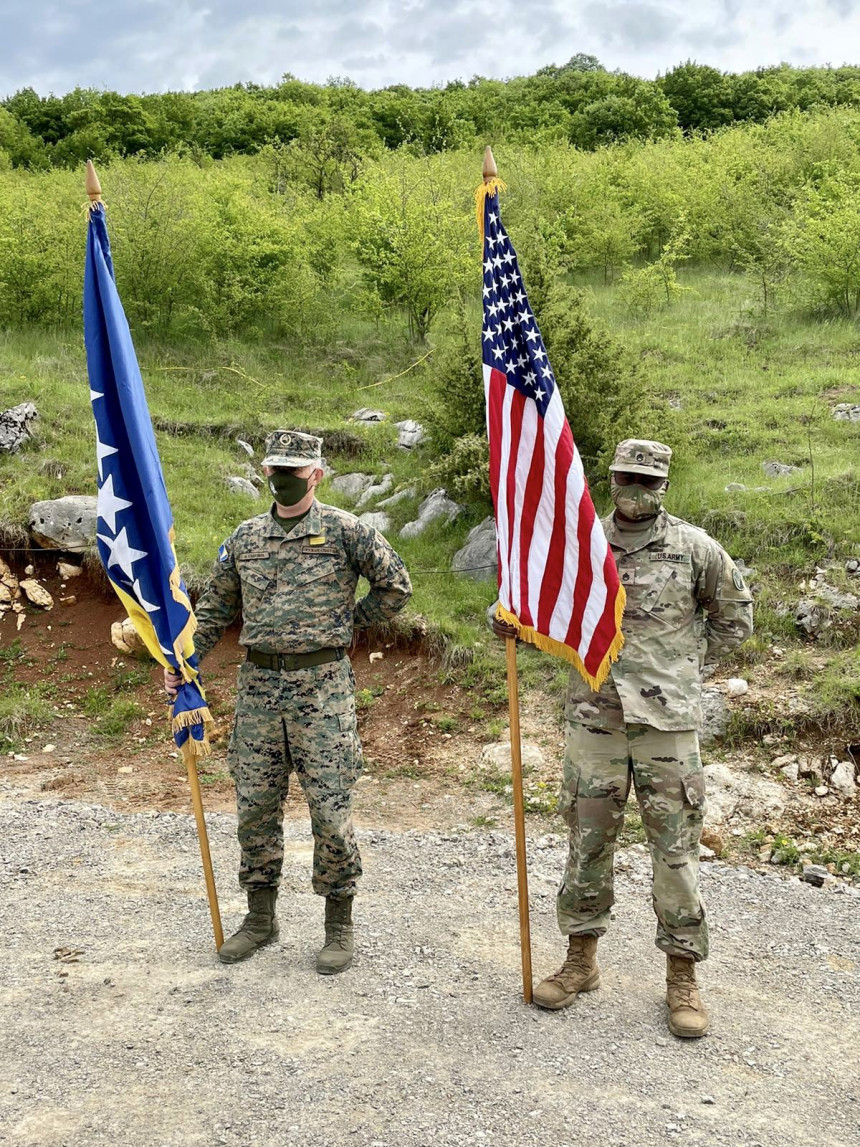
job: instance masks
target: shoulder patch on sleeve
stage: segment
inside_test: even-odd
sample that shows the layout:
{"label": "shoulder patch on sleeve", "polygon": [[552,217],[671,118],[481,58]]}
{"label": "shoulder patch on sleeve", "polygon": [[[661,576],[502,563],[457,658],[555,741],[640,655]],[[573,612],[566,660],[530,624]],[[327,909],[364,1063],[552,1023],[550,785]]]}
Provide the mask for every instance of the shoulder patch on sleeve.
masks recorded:
{"label": "shoulder patch on sleeve", "polygon": [[223,544],[219,547],[218,556],[218,561],[223,563],[229,560],[229,553],[226,547],[226,544],[222,543]]}
{"label": "shoulder patch on sleeve", "polygon": [[742,576],[739,570],[735,568],[732,573],[732,578],[735,588],[740,590],[746,587]]}

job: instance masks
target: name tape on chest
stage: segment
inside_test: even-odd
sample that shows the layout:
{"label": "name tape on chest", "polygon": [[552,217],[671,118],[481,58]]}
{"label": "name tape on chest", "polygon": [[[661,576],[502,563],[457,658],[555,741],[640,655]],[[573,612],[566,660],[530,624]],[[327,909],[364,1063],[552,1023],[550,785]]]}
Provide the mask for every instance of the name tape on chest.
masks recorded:
{"label": "name tape on chest", "polygon": [[670,562],[678,564],[691,564],[691,556],[688,554],[663,551],[659,551],[650,553],[650,560],[653,562]]}
{"label": "name tape on chest", "polygon": [[263,560],[271,556],[271,552],[268,550],[249,550],[237,555],[240,561],[257,560]]}
{"label": "name tape on chest", "polygon": [[301,550],[302,554],[311,554],[317,556],[338,556],[338,548],[332,544],[324,544],[326,540],[325,538],[316,539],[312,538],[307,543],[302,545]]}

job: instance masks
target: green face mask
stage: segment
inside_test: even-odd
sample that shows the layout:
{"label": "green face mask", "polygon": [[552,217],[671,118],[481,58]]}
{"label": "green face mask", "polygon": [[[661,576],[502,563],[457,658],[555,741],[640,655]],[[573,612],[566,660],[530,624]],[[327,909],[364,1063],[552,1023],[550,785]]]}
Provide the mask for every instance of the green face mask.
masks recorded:
{"label": "green face mask", "polygon": [[278,504],[285,507],[292,507],[299,503],[307,494],[309,478],[305,477],[299,477],[289,471],[281,469],[275,471],[267,477],[270,490]]}
{"label": "green face mask", "polygon": [[612,480],[610,487],[611,496],[615,505],[625,517],[634,521],[652,517],[659,513],[665,496],[665,485],[657,490],[650,490],[638,484],[623,486],[618,485]]}

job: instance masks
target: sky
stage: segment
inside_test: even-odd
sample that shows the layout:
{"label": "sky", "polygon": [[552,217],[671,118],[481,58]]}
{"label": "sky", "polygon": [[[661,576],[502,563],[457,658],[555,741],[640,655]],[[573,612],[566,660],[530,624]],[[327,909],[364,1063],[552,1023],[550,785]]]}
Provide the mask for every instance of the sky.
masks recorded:
{"label": "sky", "polygon": [[244,81],[271,84],[287,73],[319,83],[332,76],[347,76],[367,89],[397,83],[426,86],[478,75],[500,77],[528,74],[547,64],[562,64],[579,51],[597,56],[606,67],[650,78],[689,58],[726,70],[739,71],[784,61],[797,65],[860,63],[860,0],[355,0],[83,0],[0,0],[0,97],[28,85],[40,92],[61,94],[77,86],[135,92],[218,87]]}

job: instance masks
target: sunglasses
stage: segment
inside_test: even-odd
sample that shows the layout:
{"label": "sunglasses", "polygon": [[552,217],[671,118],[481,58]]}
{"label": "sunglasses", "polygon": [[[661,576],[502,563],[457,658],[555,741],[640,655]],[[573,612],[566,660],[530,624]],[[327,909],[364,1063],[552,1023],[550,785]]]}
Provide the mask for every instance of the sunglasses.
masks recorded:
{"label": "sunglasses", "polygon": [[621,471],[614,471],[611,476],[614,482],[619,486],[640,485],[649,490],[655,491],[661,488],[667,480],[665,476],[641,474]]}

